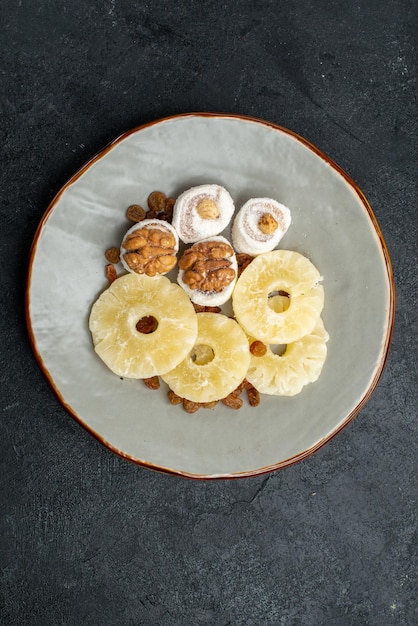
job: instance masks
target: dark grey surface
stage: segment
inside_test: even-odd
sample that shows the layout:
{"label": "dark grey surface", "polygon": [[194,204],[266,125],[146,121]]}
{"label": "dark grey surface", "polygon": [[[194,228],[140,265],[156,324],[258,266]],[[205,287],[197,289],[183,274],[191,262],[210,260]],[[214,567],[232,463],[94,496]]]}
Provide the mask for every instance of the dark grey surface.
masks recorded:
{"label": "dark grey surface", "polygon": [[[417,625],[416,495],[417,417],[417,132],[417,4],[409,0],[340,2],[334,0],[207,2],[109,0],[82,2],[35,0],[1,3],[1,250],[1,455],[0,624],[10,625],[285,626]],[[169,114],[201,110],[248,114],[276,122],[308,138],[349,173],[369,198],[390,250],[397,288],[397,315],[391,352],[383,378],[371,401],[352,424],[314,456],[290,468],[266,476],[236,481],[196,482],[154,473],[124,461],[97,443],[60,406],[37,367],[28,342],[24,314],[24,285],[29,248],[42,214],[57,191],[82,164],[118,134],[134,126]]]}

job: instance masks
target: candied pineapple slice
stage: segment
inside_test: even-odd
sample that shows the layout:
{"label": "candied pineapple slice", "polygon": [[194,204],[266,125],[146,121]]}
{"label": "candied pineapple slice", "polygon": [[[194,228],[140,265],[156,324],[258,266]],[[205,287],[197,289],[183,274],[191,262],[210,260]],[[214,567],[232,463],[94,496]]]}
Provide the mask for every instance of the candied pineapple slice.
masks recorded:
{"label": "candied pineapple slice", "polygon": [[275,353],[268,347],[266,353],[262,356],[252,356],[247,374],[247,380],[261,393],[280,396],[293,396],[299,393],[305,385],[316,381],[319,377],[326,359],[327,351],[326,343],[329,337],[320,317],[312,332],[298,340],[287,345],[283,354],[279,355]]}
{"label": "candied pineapple slice", "polygon": [[[297,252],[284,250],[274,250],[258,255],[243,272],[236,284],[232,298],[235,317],[247,334],[267,344],[287,344],[296,341],[313,330],[324,307],[324,289],[319,283],[321,279],[319,272],[307,258]],[[276,294],[288,294],[288,306],[283,306],[283,297]]]}
{"label": "candied pineapple slice", "polygon": [[195,345],[180,364],[161,377],[178,396],[194,402],[211,402],[223,398],[233,391],[245,378],[250,360],[249,346],[246,335],[235,321],[220,313],[203,312],[197,314],[198,324],[198,331]]}
{"label": "candied pineapple slice", "polygon": [[184,291],[177,285],[164,276],[151,277],[131,273],[117,279],[99,297],[93,305],[89,320],[89,325],[96,353],[115,374],[129,378],[147,378],[170,371],[189,353],[195,342],[197,331],[197,318],[193,306]]}

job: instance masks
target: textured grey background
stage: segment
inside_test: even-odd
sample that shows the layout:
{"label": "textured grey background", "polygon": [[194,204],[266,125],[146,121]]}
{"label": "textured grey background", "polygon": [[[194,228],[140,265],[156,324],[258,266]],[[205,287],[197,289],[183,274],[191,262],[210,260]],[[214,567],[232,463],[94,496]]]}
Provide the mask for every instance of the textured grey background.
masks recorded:
{"label": "textured grey background", "polygon": [[[339,2],[335,0],[285,2],[272,0],[152,2],[125,0],[58,1],[48,0],[5,0],[0,7],[1,137],[2,163],[0,173],[1,274],[0,537],[0,623],[5,625],[284,626],[411,626],[417,623],[416,495],[417,417],[417,93],[417,4],[411,0]],[[134,126],[173,113],[201,110],[248,114],[274,121],[303,135],[342,166],[362,188],[373,208],[392,256],[397,290],[397,315],[391,352],[383,378],[371,401],[352,424],[314,456],[290,468],[262,477],[236,481],[196,482],[153,473],[114,456],[91,437],[58,404],[36,364],[28,342],[24,316],[24,286],[29,248],[42,214],[57,191],[82,164],[118,134]]]}

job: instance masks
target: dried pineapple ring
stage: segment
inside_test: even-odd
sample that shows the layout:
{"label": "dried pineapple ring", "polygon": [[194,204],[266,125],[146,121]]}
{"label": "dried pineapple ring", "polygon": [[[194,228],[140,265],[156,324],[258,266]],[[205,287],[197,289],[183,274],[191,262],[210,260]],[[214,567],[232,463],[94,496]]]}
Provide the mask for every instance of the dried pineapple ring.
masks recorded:
{"label": "dried pineapple ring", "polygon": [[293,396],[299,393],[305,385],[315,382],[319,378],[327,353],[326,343],[329,337],[320,317],[315,327],[311,333],[294,342],[287,345],[285,352],[281,355],[275,354],[269,347],[263,356],[252,356],[246,378],[260,393],[279,396]]}
{"label": "dried pineapple ring", "polygon": [[197,313],[198,323],[198,333],[195,345],[186,358],[176,367],[166,374],[162,378],[177,395],[194,402],[210,402],[223,398],[233,391],[245,378],[250,360],[248,342],[245,334],[235,321],[221,313]]}
{"label": "dried pineapple ring", "polygon": [[[232,298],[235,317],[247,334],[267,344],[288,344],[296,341],[313,330],[321,313],[324,303],[324,294],[323,287],[317,283],[322,279],[319,272],[307,258],[297,252],[284,250],[274,250],[257,256],[243,272],[237,281]],[[281,291],[289,293],[289,305],[287,309],[279,311],[269,304],[269,297]]]}
{"label": "dried pineapple ring", "polygon": [[[197,334],[197,318],[192,304],[183,289],[163,276],[151,277],[131,273],[118,278],[101,294],[92,307],[89,322],[96,353],[115,374],[129,378],[148,378],[171,370],[192,350]],[[138,331],[140,320],[155,318],[157,325],[156,329],[146,334]]]}

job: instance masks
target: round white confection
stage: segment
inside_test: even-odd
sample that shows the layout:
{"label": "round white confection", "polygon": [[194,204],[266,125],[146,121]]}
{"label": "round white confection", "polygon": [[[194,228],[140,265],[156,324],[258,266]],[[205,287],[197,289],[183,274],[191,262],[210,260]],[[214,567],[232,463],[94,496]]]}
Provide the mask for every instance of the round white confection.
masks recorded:
{"label": "round white confection", "polygon": [[[207,184],[190,188],[181,194],[177,199],[173,209],[173,215],[172,224],[177,231],[180,238],[184,243],[193,243],[219,234],[227,227],[232,218],[235,208],[232,198],[226,189],[216,184]],[[200,201],[205,199],[212,200],[217,206],[219,210],[219,216],[214,219],[206,219],[201,217],[197,210],[197,206]]]}
{"label": "round white confection", "polygon": [[[253,256],[273,250],[278,244],[290,226],[291,220],[290,210],[285,206],[273,199],[267,198],[254,198],[247,201],[242,207],[235,218],[232,229],[232,239],[235,250],[239,253],[246,253]],[[258,225],[260,218],[265,214],[270,214],[276,221],[278,225],[276,230],[269,235],[261,231]]]}
{"label": "round white confection", "polygon": [[[157,229],[170,232],[174,236],[175,240],[175,244],[174,251],[176,255],[179,249],[179,238],[177,232],[170,223],[164,220],[149,218],[136,223],[131,227],[127,230],[121,242],[123,242],[129,234],[135,231],[143,228],[150,229]],[[124,254],[126,251],[121,244],[120,253],[120,259],[123,266],[125,270],[132,273],[137,273],[132,269],[131,269],[124,259]]]}

